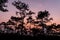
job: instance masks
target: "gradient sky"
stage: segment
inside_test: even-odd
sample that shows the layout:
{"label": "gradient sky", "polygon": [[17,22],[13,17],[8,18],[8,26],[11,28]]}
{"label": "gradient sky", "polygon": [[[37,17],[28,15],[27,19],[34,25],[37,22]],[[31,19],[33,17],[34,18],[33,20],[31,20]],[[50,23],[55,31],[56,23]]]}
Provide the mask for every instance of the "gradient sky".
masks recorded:
{"label": "gradient sky", "polygon": [[[55,23],[60,24],[60,0],[22,0],[20,1],[24,2],[29,5],[30,10],[32,10],[32,11],[37,13],[39,11],[48,10],[51,15],[50,17],[53,17],[54,20],[52,21]],[[8,18],[9,20],[11,16],[15,16],[15,12],[20,10],[17,10],[11,3],[15,0],[9,0],[8,4],[6,5],[8,5],[7,10],[8,8],[9,12],[1,12],[0,10],[0,23],[4,21],[8,21]]]}

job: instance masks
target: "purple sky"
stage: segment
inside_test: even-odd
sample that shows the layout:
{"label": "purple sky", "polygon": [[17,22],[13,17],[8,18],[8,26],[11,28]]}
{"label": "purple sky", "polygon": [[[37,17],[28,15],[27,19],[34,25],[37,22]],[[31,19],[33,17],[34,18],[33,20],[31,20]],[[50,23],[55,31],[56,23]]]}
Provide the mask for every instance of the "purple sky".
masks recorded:
{"label": "purple sky", "polygon": [[[29,4],[29,6],[30,10],[31,10],[37,13],[37,12],[43,10],[41,11],[45,10],[48,10],[51,15],[50,17],[53,17],[54,21],[53,19],[53,22],[59,24],[60,22],[60,0],[22,0],[20,1],[27,3],[25,4]],[[9,1],[8,5],[7,3],[8,7],[7,10],[8,8],[9,12],[4,12],[4,13],[0,11],[0,22],[7,21],[8,21],[8,18],[9,20],[11,16],[15,16],[15,12],[18,11],[11,3],[15,0],[9,0]]]}

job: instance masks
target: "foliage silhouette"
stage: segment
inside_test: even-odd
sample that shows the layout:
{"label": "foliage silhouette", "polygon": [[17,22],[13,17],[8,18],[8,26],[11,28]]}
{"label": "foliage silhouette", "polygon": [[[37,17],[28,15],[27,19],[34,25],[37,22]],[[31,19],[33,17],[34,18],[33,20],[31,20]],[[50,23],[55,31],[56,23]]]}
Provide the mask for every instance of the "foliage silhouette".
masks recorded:
{"label": "foliage silhouette", "polygon": [[27,23],[33,23],[34,19],[33,20],[32,16],[29,16],[27,19]]}
{"label": "foliage silhouette", "polygon": [[36,36],[40,33],[40,30],[36,28],[32,28],[31,31],[32,29],[32,33],[35,37]]}
{"label": "foliage silhouette", "polygon": [[[10,33],[11,32],[11,33],[16,33],[21,35],[30,35],[30,36],[37,36],[42,34],[45,34],[46,35],[50,33],[53,33],[52,29],[57,29],[57,28],[60,28],[60,25],[58,25],[56,26],[56,24],[53,23],[53,24],[50,25],[47,25],[46,23],[50,22],[51,20],[53,20],[53,18],[49,18],[50,15],[49,11],[45,10],[45,11],[40,11],[37,13],[38,15],[37,16],[36,19],[33,18],[32,14],[37,14],[31,11],[31,10],[29,10],[29,6],[26,4],[18,0],[18,1],[15,1],[11,4],[14,6],[19,10],[19,12],[16,12],[16,16],[11,16],[11,18],[7,22],[2,22],[2,23],[0,23],[0,26],[2,26],[3,25],[4,26],[4,30],[0,30],[2,32],[6,33],[7,32],[7,33]],[[0,0],[0,11],[6,12],[7,10],[6,10],[3,8],[3,4],[5,5],[6,2],[7,2],[7,0]],[[24,22],[26,17],[29,17],[26,19],[27,20],[27,23]],[[33,28],[31,28],[31,24],[33,24],[34,26]],[[25,26],[30,23],[30,26]],[[17,15],[18,17],[16,17]],[[38,24],[37,26],[36,24]],[[28,27],[27,29],[26,27]],[[42,28],[40,28],[41,26]],[[2,3],[4,3],[2,4]],[[27,12],[27,11],[29,11]],[[18,13],[20,13],[18,14]],[[19,16],[18,15],[19,15]]]}
{"label": "foliage silhouette", "polygon": [[46,34],[47,31],[47,27],[46,29],[47,25],[45,24],[51,20],[54,20],[51,18],[49,18],[49,14],[50,15],[48,11],[44,10],[46,11],[39,11],[37,17],[37,19],[40,19],[40,24],[39,25],[43,27],[43,30]]}
{"label": "foliage silhouette", "polygon": [[15,6],[16,6],[17,9],[22,10],[29,10],[28,8],[28,4],[27,6],[26,4],[21,2],[22,1],[16,1],[18,2],[14,1],[12,4]]}
{"label": "foliage silhouette", "polygon": [[8,0],[0,0],[0,11],[5,12],[9,11],[6,9],[3,8],[8,6],[4,4],[8,2]]}
{"label": "foliage silhouette", "polygon": [[58,24],[56,28],[60,28],[60,24]]}
{"label": "foliage silhouette", "polygon": [[7,25],[17,25],[15,23],[10,20],[7,22]]}
{"label": "foliage silhouette", "polygon": [[44,10],[46,11],[40,11],[39,10],[37,19],[42,19],[49,16],[50,14],[49,15],[48,11]]}

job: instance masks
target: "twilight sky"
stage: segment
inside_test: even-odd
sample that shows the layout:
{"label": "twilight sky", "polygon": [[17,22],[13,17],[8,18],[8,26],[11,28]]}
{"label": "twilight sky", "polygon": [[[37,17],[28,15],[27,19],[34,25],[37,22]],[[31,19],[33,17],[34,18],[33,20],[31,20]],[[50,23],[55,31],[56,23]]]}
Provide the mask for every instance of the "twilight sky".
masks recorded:
{"label": "twilight sky", "polygon": [[[24,2],[29,5],[30,10],[32,10],[32,11],[37,13],[39,11],[48,10],[51,15],[50,17],[53,17],[54,20],[52,21],[55,23],[60,24],[60,0],[22,0],[20,1]],[[4,22],[8,21],[8,18],[9,20],[11,16],[15,16],[15,12],[20,10],[17,10],[11,3],[15,0],[9,0],[8,4],[7,2],[8,7],[6,8],[10,11],[6,12],[1,12],[0,10],[0,23],[4,21],[6,21]]]}

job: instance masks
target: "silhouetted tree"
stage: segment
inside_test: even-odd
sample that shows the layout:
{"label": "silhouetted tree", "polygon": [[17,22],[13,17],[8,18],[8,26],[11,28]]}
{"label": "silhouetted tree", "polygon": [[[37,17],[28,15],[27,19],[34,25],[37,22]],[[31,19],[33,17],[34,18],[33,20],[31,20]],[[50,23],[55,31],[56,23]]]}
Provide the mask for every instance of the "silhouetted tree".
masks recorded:
{"label": "silhouetted tree", "polygon": [[[36,28],[30,28],[29,30],[24,27],[27,27],[23,25],[25,24],[24,21],[25,17],[29,17],[25,20],[27,20],[27,25],[29,23],[38,24],[38,26],[42,26],[43,29],[42,29],[44,33],[47,33],[47,29],[49,31],[51,31],[52,28],[59,28],[60,26],[60,25],[55,26],[57,25],[53,24],[49,25],[51,26],[47,26],[46,23],[51,22],[49,21],[53,20],[53,18],[49,18],[50,14],[47,10],[43,11],[39,11],[37,16],[36,19],[38,21],[36,21],[31,17],[33,17],[32,14],[36,14],[30,10],[29,11],[29,7],[27,3],[26,5],[25,3],[18,0],[19,1],[15,1],[11,4],[14,5],[19,11],[20,12],[16,12],[16,16],[14,17],[15,16],[11,16],[10,20],[9,20],[6,22],[4,22],[0,23],[0,25],[4,25],[5,31],[3,32],[9,32],[13,31],[13,32],[16,31],[14,32],[18,31],[16,32],[22,35],[24,34],[28,34],[28,36],[30,32],[31,33],[35,36],[38,36],[36,35],[40,34],[40,29]],[[0,11],[1,11],[5,12],[9,10],[5,9],[4,8],[4,7],[8,7],[4,4],[8,2],[8,0],[0,0]],[[13,25],[15,29],[15,30],[12,29],[11,26],[12,25]],[[18,16],[19,15],[19,17],[15,17]],[[9,27],[9,25],[10,25],[10,26]],[[34,24],[34,26],[35,26],[35,25]]]}
{"label": "silhouetted tree", "polygon": [[[47,25],[44,23],[50,22],[48,21],[52,20],[52,18],[48,19],[50,14],[49,13],[49,12],[45,10],[46,11],[39,11],[37,17],[37,19],[40,19],[40,26],[44,27],[43,28],[43,30],[46,29]],[[44,32],[45,32],[45,31],[44,30]]]}
{"label": "silhouetted tree", "polygon": [[20,17],[16,17],[11,17],[11,19],[17,22],[18,21],[21,23],[21,25],[20,23],[16,29],[21,29],[21,34],[23,32],[24,26],[24,19],[26,16],[26,11],[30,10],[27,8],[29,8],[28,5],[18,0],[17,3],[15,0],[12,4],[21,12],[15,12],[17,13],[15,14],[18,16],[18,13],[20,14]]}

